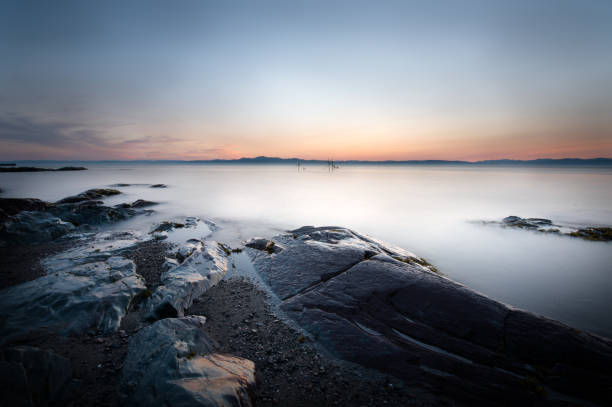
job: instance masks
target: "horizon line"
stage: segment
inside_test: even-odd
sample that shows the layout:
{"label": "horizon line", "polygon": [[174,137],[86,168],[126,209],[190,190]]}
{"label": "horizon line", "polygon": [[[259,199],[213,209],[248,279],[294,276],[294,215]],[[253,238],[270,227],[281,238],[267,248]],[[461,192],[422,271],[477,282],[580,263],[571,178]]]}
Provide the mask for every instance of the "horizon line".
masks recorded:
{"label": "horizon line", "polygon": [[549,162],[565,162],[569,161],[582,162],[610,161],[612,165],[612,157],[578,158],[580,157],[548,158],[544,157],[532,159],[516,159],[512,158],[488,159],[473,161],[445,159],[424,159],[416,160],[412,159],[400,160],[368,160],[352,159],[336,160],[332,158],[328,159],[309,159],[294,157],[287,158],[263,156],[256,156],[254,157],[228,158],[200,159],[187,160],[185,159],[96,159],[92,160],[88,159],[36,159],[0,160],[0,164],[6,163],[33,162],[113,162],[173,162],[196,163],[252,162],[291,162],[320,163],[324,164],[329,162],[349,164],[356,163],[371,164],[434,163],[467,164],[506,163],[526,163]]}

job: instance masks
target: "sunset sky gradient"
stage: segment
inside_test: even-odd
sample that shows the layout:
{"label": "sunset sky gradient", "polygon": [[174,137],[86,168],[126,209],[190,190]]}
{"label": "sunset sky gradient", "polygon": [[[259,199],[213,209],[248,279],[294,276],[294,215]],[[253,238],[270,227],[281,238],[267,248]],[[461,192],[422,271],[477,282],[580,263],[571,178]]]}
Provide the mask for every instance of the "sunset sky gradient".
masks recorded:
{"label": "sunset sky gradient", "polygon": [[187,159],[235,158],[259,155],[321,159],[447,159],[474,160],[508,158],[612,157],[612,1],[357,1],[51,1],[0,1],[0,160],[35,159]]}

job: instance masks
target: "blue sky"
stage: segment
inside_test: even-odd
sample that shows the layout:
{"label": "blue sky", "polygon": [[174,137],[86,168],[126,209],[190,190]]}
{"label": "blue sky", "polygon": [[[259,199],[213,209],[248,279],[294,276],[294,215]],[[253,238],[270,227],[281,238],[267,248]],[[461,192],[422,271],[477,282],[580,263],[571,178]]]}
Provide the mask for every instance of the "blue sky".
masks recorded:
{"label": "blue sky", "polygon": [[463,159],[612,156],[612,1],[320,1],[0,1],[0,151],[1,159],[212,158],[266,155],[350,159]]}

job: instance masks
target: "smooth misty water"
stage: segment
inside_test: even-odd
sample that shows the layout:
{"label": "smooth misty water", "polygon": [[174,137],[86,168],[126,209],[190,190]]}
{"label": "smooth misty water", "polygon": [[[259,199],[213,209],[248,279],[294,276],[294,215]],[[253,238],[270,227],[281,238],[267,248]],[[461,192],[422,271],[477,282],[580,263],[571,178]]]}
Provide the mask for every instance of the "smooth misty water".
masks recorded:
{"label": "smooth misty water", "polygon": [[140,217],[118,227],[146,228],[154,221],[179,215],[198,216],[212,220],[223,227],[214,237],[232,244],[255,235],[270,236],[280,231],[306,225],[332,225],[345,226],[411,250],[434,264],[446,275],[497,300],[563,321],[571,325],[612,337],[612,243],[590,242],[572,238],[478,224],[477,220],[498,220],[511,214],[526,217],[547,217],[558,223],[612,225],[612,169],[505,167],[399,166],[346,166],[330,174],[325,167],[312,166],[301,172],[294,166],[89,164],[84,172],[0,174],[1,197],[34,197],[51,201],[92,188],[119,183],[141,184],[166,183],[169,189],[152,189],[143,184],[120,189],[126,194],[107,200],[112,203],[145,199],[161,202],[154,217]]}

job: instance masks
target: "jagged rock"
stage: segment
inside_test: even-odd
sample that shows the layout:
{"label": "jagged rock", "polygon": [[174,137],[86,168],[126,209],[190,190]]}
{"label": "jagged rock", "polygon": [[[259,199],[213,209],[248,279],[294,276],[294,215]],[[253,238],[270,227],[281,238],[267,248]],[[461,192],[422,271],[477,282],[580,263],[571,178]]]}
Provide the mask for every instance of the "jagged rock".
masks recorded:
{"label": "jagged rock", "polygon": [[48,203],[38,199],[30,198],[0,198],[0,209],[5,215],[10,216],[16,215],[20,212],[25,211],[43,211],[48,207]]}
{"label": "jagged rock", "polygon": [[205,317],[191,316],[191,317],[163,319],[141,330],[130,338],[127,355],[121,373],[119,384],[119,392],[123,397],[125,405],[146,406],[160,405],[171,406],[251,406],[251,398],[255,385],[255,367],[252,361],[232,356],[214,353],[215,344],[201,329],[205,321]]}
{"label": "jagged rock", "polygon": [[112,207],[104,206],[102,202],[95,199],[110,195],[117,195],[119,191],[108,189],[92,189],[76,196],[66,198],[56,203],[49,203],[35,199],[0,199],[0,246],[41,242],[54,239],[72,231],[77,227],[88,225],[98,225],[127,219],[133,216],[153,212],[147,209],[141,209],[156,203],[143,200],[137,200],[131,204],[119,205]]}
{"label": "jagged rock", "polygon": [[10,217],[0,224],[0,246],[14,245],[19,244],[31,244],[55,239],[76,229],[72,223],[62,221],[61,219],[45,212],[35,212],[23,211],[14,216]]}
{"label": "jagged rock", "polygon": [[117,190],[113,189],[91,189],[77,195],[68,197],[61,200],[57,202],[58,204],[69,203],[74,203],[78,202],[95,200],[99,200],[105,197],[110,196],[121,194],[121,192]]}
{"label": "jagged rock", "polygon": [[117,330],[122,319],[135,298],[144,293],[146,289],[143,279],[135,272],[135,266],[133,262],[122,257],[116,256],[108,257],[109,252],[95,251],[90,257],[86,252],[70,251],[53,258],[46,263],[48,274],[31,281],[16,285],[0,291],[0,344],[9,342],[26,335],[31,331],[41,329],[49,329],[63,334],[82,333],[90,329],[98,330],[109,333]]}
{"label": "jagged rock", "polygon": [[123,209],[132,208],[141,208],[153,206],[158,204],[159,203],[155,202],[139,199],[130,204],[131,203],[124,203],[116,205],[114,206],[117,208],[125,208]]}
{"label": "jagged rock", "polygon": [[118,207],[110,207],[102,205],[100,201],[87,200],[74,203],[57,204],[49,207],[47,212],[77,226],[85,224],[96,225],[124,220],[143,212],[139,212],[131,207],[126,208]]}
{"label": "jagged rock", "polygon": [[154,319],[170,316],[183,316],[185,310],[191,306],[194,299],[198,298],[211,287],[219,282],[227,271],[228,260],[227,255],[217,242],[209,241],[203,242],[196,240],[191,240],[177,250],[177,265],[167,261],[160,279],[161,284],[154,292],[147,304],[147,318]]}
{"label": "jagged rock", "polygon": [[251,248],[247,249],[257,271],[282,301],[280,307],[330,351],[341,358],[393,374],[411,383],[421,385],[473,404],[531,405],[537,402],[545,403],[569,396],[604,404],[612,402],[612,341],[573,329],[557,322],[509,307],[473,291],[436,273],[427,263],[418,262],[413,254],[346,229],[334,227],[305,227],[273,238],[285,250],[271,254]]}
{"label": "jagged rock", "polygon": [[3,406],[30,406],[67,405],[74,386],[72,379],[72,368],[69,360],[49,351],[27,346],[18,346],[0,351],[0,401]]}
{"label": "jagged rock", "polygon": [[567,233],[568,236],[577,237],[587,240],[596,241],[612,241],[612,227],[588,227],[579,229],[573,232]]}
{"label": "jagged rock", "polygon": [[538,218],[521,218],[517,216],[508,216],[502,220],[503,224],[510,226],[519,227],[534,228],[538,228],[544,226],[553,226],[552,221],[548,219]]}
{"label": "jagged rock", "polygon": [[534,218],[523,218],[516,216],[508,216],[500,222],[484,222],[487,223],[493,223],[500,224],[505,227],[510,227],[533,230],[538,232],[558,234],[568,236],[581,238],[585,240],[596,241],[612,241],[612,228],[604,226],[590,226],[578,227],[566,225],[562,225],[554,224],[550,219]]}

